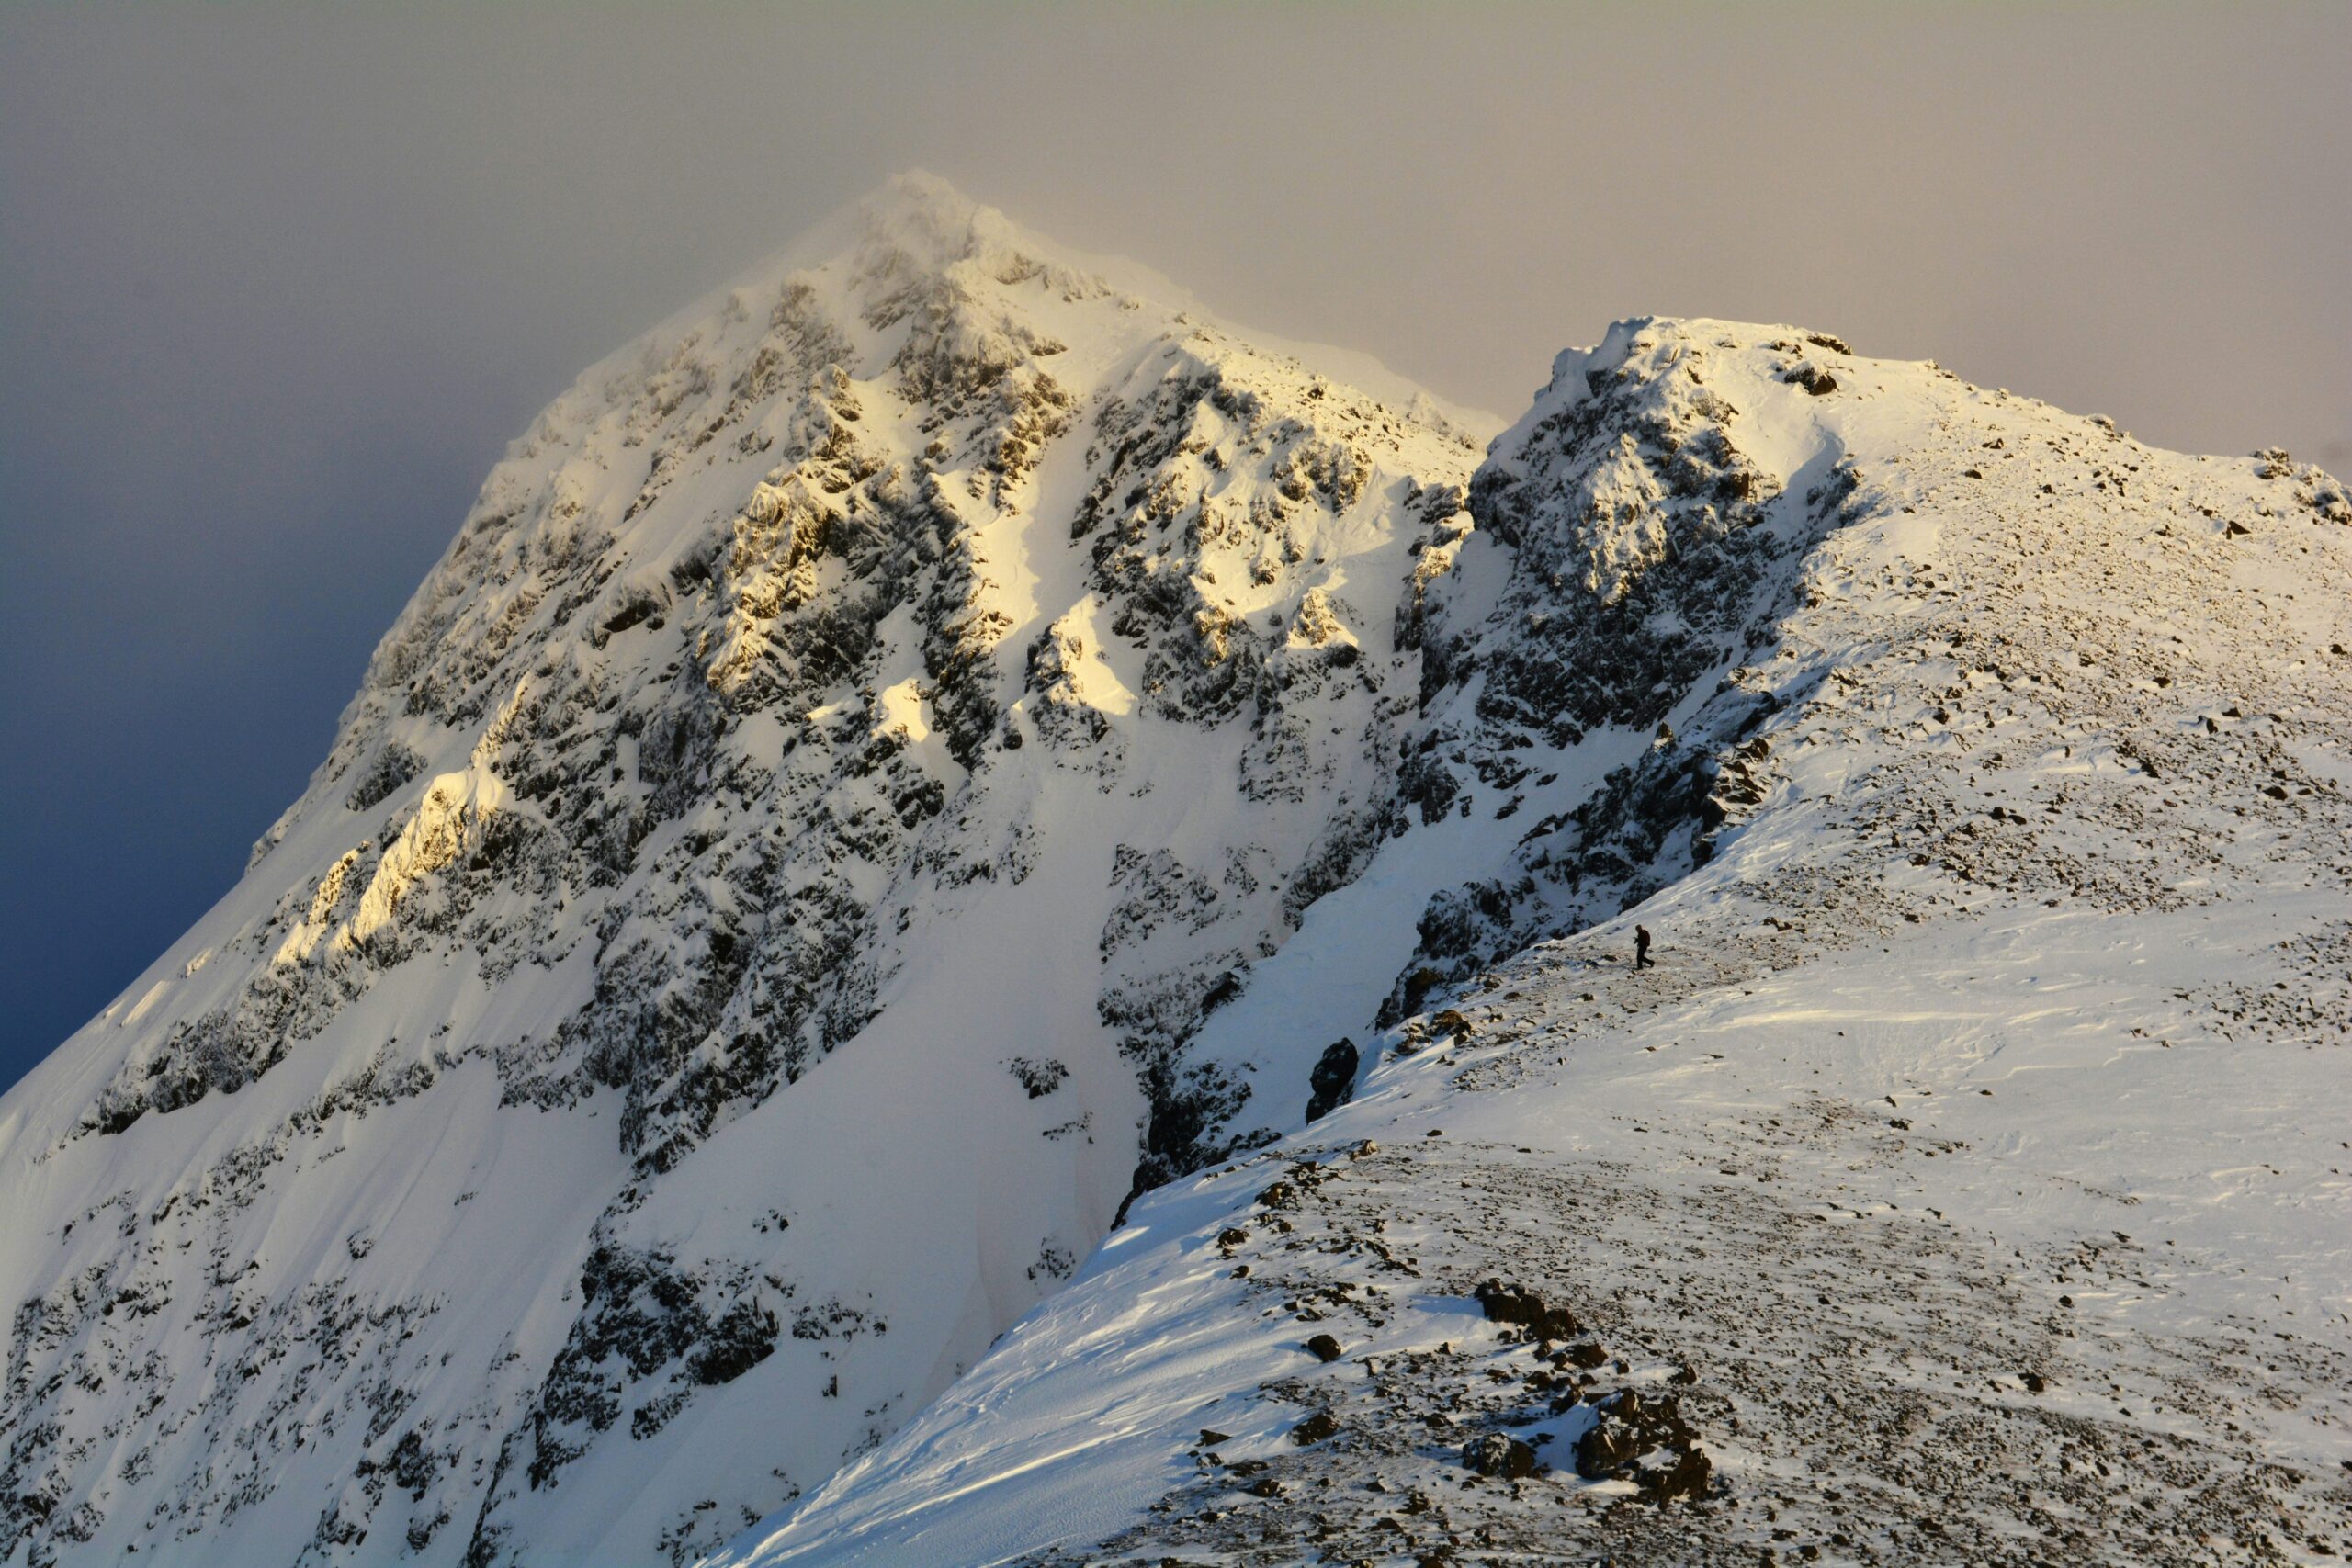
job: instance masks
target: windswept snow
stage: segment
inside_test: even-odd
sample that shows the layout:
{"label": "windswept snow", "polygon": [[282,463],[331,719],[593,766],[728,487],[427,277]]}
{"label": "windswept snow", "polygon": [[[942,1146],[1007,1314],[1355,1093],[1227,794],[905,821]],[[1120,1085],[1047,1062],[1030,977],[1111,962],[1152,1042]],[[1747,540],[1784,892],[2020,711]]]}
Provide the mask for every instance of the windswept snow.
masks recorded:
{"label": "windswept snow", "polygon": [[[588,372],[518,440],[375,658],[326,760],[226,899],[0,1105],[0,1277],[14,1303],[0,1414],[0,1561],[489,1564],[1467,1560],[2301,1561],[2346,1540],[2346,1184],[2352,501],[2315,468],[2154,453],[2113,428],[1792,328],[1638,319],[1569,354],[1515,427],[1443,407],[1369,365],[1226,328],[1142,268],[1070,254],[923,176],[908,176]],[[1657,969],[1625,967],[1634,920],[1658,935]]]}
{"label": "windswept snow", "polygon": [[[165,1551],[177,1562],[685,1562],[885,1438],[1078,1265],[1134,1188],[1295,1123],[1322,1041],[1276,1036],[1193,1053],[1202,1018],[1287,942],[1314,897],[1358,872],[1391,795],[1418,668],[1395,644],[1415,548],[1459,506],[1491,423],[1381,379],[1379,397],[1329,373],[1366,363],[1250,342],[1140,269],[1069,254],[925,176],[908,176],[588,372],[518,440],[376,658],[312,785],[264,839],[240,887],[0,1107],[0,1162],[12,1211],[0,1264],[16,1314],[0,1438],[0,1558]],[[1360,978],[1345,995],[1365,1028],[1385,986]]]}
{"label": "windswept snow", "polygon": [[[1706,804],[1659,818],[1651,863],[1685,870],[1625,913],[1497,959],[1383,1035],[1356,1101],[1279,1144],[1151,1194],[1087,1266],[902,1434],[714,1563],[1509,1562],[2322,1562],[2352,1549],[2352,807],[2332,768],[2352,742],[2352,536],[2339,487],[2313,469],[2154,453],[2109,427],[1780,328],[1640,321],[1561,369],[1479,480],[1480,520],[1605,604],[1677,558],[1660,471],[1690,433],[1577,421],[1631,377],[1652,409],[1719,398],[1715,424],[1780,494],[1835,493],[1836,516],[1801,557],[1802,598],[1738,667],[1676,706],[1661,739],[1596,795],[1636,815],[1695,765]],[[1525,844],[1518,906],[1551,899],[1609,822],[1595,812]],[[1657,935],[1656,968],[1630,968],[1635,922]]]}

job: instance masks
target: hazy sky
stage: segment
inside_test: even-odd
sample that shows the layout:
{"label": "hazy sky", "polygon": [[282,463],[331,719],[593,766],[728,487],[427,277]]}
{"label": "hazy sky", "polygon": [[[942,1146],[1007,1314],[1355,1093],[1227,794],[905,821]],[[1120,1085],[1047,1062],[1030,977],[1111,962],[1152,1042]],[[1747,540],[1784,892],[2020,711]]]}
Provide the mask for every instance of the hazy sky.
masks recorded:
{"label": "hazy sky", "polygon": [[582,367],[902,166],[925,166],[1072,246],[1133,255],[1179,280],[1232,321],[1362,349],[1458,400],[1515,414],[1559,348],[1644,311],[1795,321],[2117,420],[2153,443],[2238,453],[2268,444],[2352,468],[2352,6],[422,6],[0,9],[0,1085],[103,1005],[233,880],[251,841],[302,787],[375,641],[444,545],[502,446]]}

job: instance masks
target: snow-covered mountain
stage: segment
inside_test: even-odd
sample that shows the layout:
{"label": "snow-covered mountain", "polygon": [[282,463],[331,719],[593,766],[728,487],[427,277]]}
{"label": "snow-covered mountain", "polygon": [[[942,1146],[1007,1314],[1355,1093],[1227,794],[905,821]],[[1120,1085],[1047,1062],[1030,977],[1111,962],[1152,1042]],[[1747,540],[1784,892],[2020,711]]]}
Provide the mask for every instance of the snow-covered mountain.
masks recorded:
{"label": "snow-covered mountain", "polygon": [[[2026,1558],[2069,1528],[2120,1558],[2177,1537],[2256,1558],[2342,1506],[2347,1280],[2342,1044],[2352,940],[2352,502],[2317,469],[2154,453],[2111,428],[1792,329],[1637,320],[1561,360],[1532,411],[1504,434],[1350,357],[1237,333],[1139,268],[1074,255],[921,176],[905,178],[587,374],[516,444],[371,665],[326,761],[220,907],[0,1105],[0,1281],[14,1306],[0,1408],[0,1562],[682,1563],[715,1551],[767,1563],[1357,1559],[1692,1560],[1765,1549]],[[1633,919],[1657,933],[1657,969],[1623,964]]]}
{"label": "snow-covered mountain", "polygon": [[[1297,1124],[1326,1040],[1230,1025],[1312,903],[1360,874],[1384,832],[1417,719],[1416,586],[1452,535],[1491,421],[1444,412],[1363,360],[1245,341],[1136,269],[1074,257],[925,177],[906,178],[585,375],[517,441],[373,661],[311,785],[262,840],[238,888],[0,1108],[1,1277],[14,1310],[0,1439],[0,1561],[164,1551],[175,1562],[651,1562],[692,1558],[888,1435],[1082,1259],[1134,1188]],[[1388,976],[1341,976],[1317,1005],[1368,1025]]]}
{"label": "snow-covered mountain", "polygon": [[[1426,769],[1410,793],[1451,821],[1525,823],[1501,871],[1430,899],[1419,932],[1432,1002],[1379,1035],[1356,1100],[1300,1133],[1153,1192],[1086,1268],[903,1433],[716,1560],[730,1567],[864,1563],[2324,1563],[2352,1545],[2352,511],[2341,484],[2276,452],[2228,461],[2152,451],[2112,426],[1787,328],[1640,320],[1571,355],[1473,483],[1471,532],[1424,595]],[[1617,727],[1663,715],[1654,741],[1625,756]],[[1653,933],[1655,967],[1633,966],[1635,924]]]}

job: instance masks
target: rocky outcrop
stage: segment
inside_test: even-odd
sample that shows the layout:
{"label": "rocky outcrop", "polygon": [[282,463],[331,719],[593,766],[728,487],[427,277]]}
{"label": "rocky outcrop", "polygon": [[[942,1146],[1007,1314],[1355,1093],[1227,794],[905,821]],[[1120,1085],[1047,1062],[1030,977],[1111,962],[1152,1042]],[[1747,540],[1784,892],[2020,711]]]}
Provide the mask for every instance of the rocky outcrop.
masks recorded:
{"label": "rocky outcrop", "polygon": [[[398,1533],[426,1561],[550,1562],[609,1536],[618,1561],[685,1556],[872,1442],[1076,1264],[1131,1191],[1270,1137],[1299,1116],[1314,1059],[1272,1040],[1259,1064],[1195,1056],[1193,1040],[1326,892],[1359,872],[1391,782],[1414,661],[1391,650],[1386,616],[1431,496],[1463,493],[1477,446],[1427,399],[1376,397],[1159,302],[924,177],[910,177],[585,375],[515,443],[375,658],[310,789],[256,845],[245,882],[164,964],[8,1102],[10,1188],[40,1187],[0,1278],[32,1312],[13,1342],[0,1551],[125,1550],[163,1517],[195,1552],[356,1563]],[[907,1179],[824,1199],[864,1213],[845,1235],[809,1220],[842,1126],[884,1126]],[[967,1177],[926,1153],[946,1126],[991,1146],[1017,1201],[950,1224],[935,1210]],[[925,1058],[906,1081],[978,1083],[935,1108],[893,1086],[798,1090],[853,1044]],[[405,1314],[412,1343],[388,1364],[308,1364],[310,1326]],[[808,1413],[797,1438],[761,1461],[727,1437],[749,1387]],[[876,1279],[870,1238],[910,1225],[967,1260],[938,1280],[911,1258]],[[718,1173],[770,1140],[753,1224],[683,1226],[742,1185]],[[102,1256],[69,1223],[112,1182],[126,1228]],[[895,1332],[803,1336],[808,1303],[847,1303]],[[292,1414],[356,1402],[407,1412],[386,1433]],[[647,1492],[602,1479],[649,1465],[680,1478]],[[540,1183],[561,1189],[560,1217],[524,1213]]]}
{"label": "rocky outcrop", "polygon": [[1320,1043],[1337,1021],[1266,1005],[1270,987],[1312,984],[1374,940],[1404,962],[1347,1100],[1283,1138],[1138,1198],[1125,1233],[877,1454],[733,1542],[718,1564],[846,1564],[910,1554],[1057,1568],[1115,1561],[2269,1563],[2352,1551],[2338,1453],[2346,1414],[2335,1169],[2311,1129],[2352,1119],[2352,1083],[2327,1065],[2350,1042],[2344,886],[2352,840],[2352,537],[2332,513],[2333,482],[2270,453],[2236,460],[2158,452],[2098,422],[1784,327],[1643,320],[1561,361],[1550,389],[1471,484],[1469,516],[1430,528],[1396,615],[1425,652],[1391,800],[1368,858],[1201,1028],[1195,1054],[1278,1025]]}
{"label": "rocky outcrop", "polygon": [[[0,1281],[13,1304],[0,1413],[0,1559],[335,1563],[688,1562],[885,1442],[1049,1292],[1144,1194],[1294,1134],[1390,1113],[1399,1064],[1486,1086],[1525,1033],[1488,978],[1518,964],[1562,1016],[1596,999],[1545,968],[1547,945],[1736,861],[1752,920],[1703,961],[1749,979],[1822,908],[1858,931],[1927,922],[1942,906],[1906,876],[2128,910],[2184,908],[2250,848],[2176,804],[2235,781],[2248,819],[2338,831],[2313,647],[2244,706],[2158,628],[2053,597],[2020,563],[2112,574],[2115,548],[2221,578],[2228,552],[2342,521],[2342,487],[2277,455],[2201,474],[2098,426],[1999,407],[1928,368],[1858,359],[1826,333],[1645,319],[1560,360],[1533,410],[1480,458],[1485,424],[1396,387],[1361,389],[1153,297],[1153,280],[1066,254],[929,180],[909,179],[586,374],[516,442],[374,660],[311,787],[258,843],[243,883],[0,1108]],[[1408,1464],[1469,1372],[1443,1333],[1374,1348],[1419,1264],[1369,1216],[1321,1235],[1338,1164],[1285,1154],[1283,1172],[1208,1232],[1223,1280],[1265,1279],[1284,1371],[1363,1375],[1256,1456],[1207,1460],[1195,1503],[1238,1478],[1262,1501],[1360,1459]],[[1554,1285],[1494,1281],[1462,1321],[1536,1347],[1546,1444],[1498,1395],[1430,1451],[1489,1494],[1586,1478],[1670,1505],[1714,1495],[1715,1394],[1625,1366]],[[1832,856],[1753,853],[1758,824],[1784,824],[1823,749],[1898,738],[1837,829],[1896,857],[1868,876]],[[1939,747],[1984,744],[1995,779],[2031,736],[2071,770],[2061,800],[1964,804]],[[1906,521],[1938,487],[1961,487],[1988,615],[1964,615]],[[2234,1018],[2291,1029],[2327,998],[2268,986],[2233,998]],[[1915,440],[1891,450],[1845,412],[1894,382]],[[2128,547],[2046,526],[2067,505],[2125,508]],[[2127,853],[2061,830],[2074,809],[2140,834]],[[2297,973],[2341,970],[2341,934],[2304,933]],[[1381,1282],[1317,1278],[1308,1235]],[[1524,1264],[1498,1240],[1470,1247],[1464,1278]],[[1632,1213],[1584,1180],[1538,1196]]]}

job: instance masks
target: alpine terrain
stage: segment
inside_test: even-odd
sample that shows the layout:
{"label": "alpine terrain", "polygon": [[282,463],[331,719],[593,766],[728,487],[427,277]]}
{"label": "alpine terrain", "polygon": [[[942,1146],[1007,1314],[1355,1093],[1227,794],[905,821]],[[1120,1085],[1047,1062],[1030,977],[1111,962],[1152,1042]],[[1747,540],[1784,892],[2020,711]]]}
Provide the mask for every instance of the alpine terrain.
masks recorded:
{"label": "alpine terrain", "polygon": [[648,1564],[2319,1562],[2352,1551],[2352,495],[2283,453],[2206,459],[1801,328],[1637,318],[1568,353],[1516,425],[1444,406],[1363,360],[1229,329],[1139,267],[1076,255],[911,175],[588,372],[517,441],[372,661],[325,761],[214,910],[1,1103],[0,1563]]}

